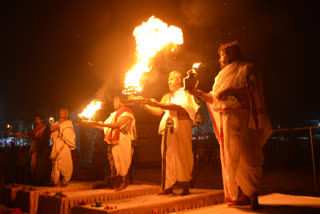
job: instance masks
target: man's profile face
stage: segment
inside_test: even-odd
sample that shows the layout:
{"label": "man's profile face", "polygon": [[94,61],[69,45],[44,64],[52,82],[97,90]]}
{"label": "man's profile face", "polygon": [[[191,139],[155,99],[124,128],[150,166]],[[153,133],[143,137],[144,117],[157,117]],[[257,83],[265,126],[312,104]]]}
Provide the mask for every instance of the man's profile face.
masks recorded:
{"label": "man's profile face", "polygon": [[116,110],[116,111],[120,109],[121,107],[121,102],[119,97],[114,97],[113,104],[114,110]]}
{"label": "man's profile face", "polygon": [[180,88],[181,86],[181,80],[176,73],[171,73],[169,74],[168,83],[169,89],[170,91],[174,91]]}
{"label": "man's profile face", "polygon": [[68,116],[66,112],[62,110],[59,110],[59,120],[64,120],[68,118]]}
{"label": "man's profile face", "polygon": [[226,66],[231,63],[230,61],[230,57],[224,52],[222,51],[218,54],[220,54],[220,60],[219,58],[220,68],[222,69]]}
{"label": "man's profile face", "polygon": [[34,120],[36,124],[37,125],[38,125],[42,123],[42,119],[39,117],[35,117]]}

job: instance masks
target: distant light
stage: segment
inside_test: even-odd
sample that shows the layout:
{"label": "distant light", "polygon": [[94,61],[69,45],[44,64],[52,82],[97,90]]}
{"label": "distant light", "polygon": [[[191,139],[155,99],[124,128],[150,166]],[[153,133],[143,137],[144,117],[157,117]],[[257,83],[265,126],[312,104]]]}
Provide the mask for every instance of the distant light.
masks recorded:
{"label": "distant light", "polygon": [[318,123],[318,126],[320,126],[320,123]]}
{"label": "distant light", "polygon": [[52,117],[49,118],[49,122],[51,125],[54,121],[54,118]]}
{"label": "distant light", "polygon": [[7,126],[8,130],[11,126],[9,123]]}

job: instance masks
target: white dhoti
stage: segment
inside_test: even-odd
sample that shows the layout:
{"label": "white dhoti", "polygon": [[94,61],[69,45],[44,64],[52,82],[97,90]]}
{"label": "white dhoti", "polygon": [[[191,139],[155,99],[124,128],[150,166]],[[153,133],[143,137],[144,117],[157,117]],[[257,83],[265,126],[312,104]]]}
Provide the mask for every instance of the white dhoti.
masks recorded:
{"label": "white dhoti", "polygon": [[120,133],[120,139],[118,144],[112,145],[112,153],[116,169],[117,173],[117,175],[122,176],[126,176],[130,167],[132,158],[133,151],[131,141],[131,136],[128,134],[125,135],[125,134]]}
{"label": "white dhoti", "polygon": [[[122,117],[126,117],[130,118],[130,122],[125,123],[122,127],[118,128],[118,133],[116,134],[117,129],[105,128],[104,127],[105,139],[106,142],[111,145],[114,165],[116,169],[117,176],[122,176],[122,177],[126,176],[131,165],[132,157],[133,154],[132,141],[136,139],[136,126],[135,117],[133,113],[130,109],[126,107],[122,107],[121,109],[115,112],[111,113],[111,115],[106,119],[104,123],[108,124],[116,122]],[[116,137],[120,137],[113,141],[111,137]],[[126,132],[121,131],[125,127]]]}
{"label": "white dhoti", "polygon": [[[263,99],[262,86],[260,78],[254,67],[250,64],[243,63],[237,61],[225,67],[218,75],[215,79],[215,83],[211,92],[213,101],[212,103],[208,103],[208,107],[215,132],[220,144],[220,153],[225,197],[229,201],[235,201],[239,199],[240,194],[239,189],[247,196],[252,197],[258,192],[262,176],[262,167],[264,160],[263,151],[263,147],[272,131],[270,121],[266,112]],[[230,90],[242,89],[241,88],[247,89],[247,93],[242,95],[236,93],[226,96],[218,101],[217,96],[221,93]]]}
{"label": "white dhoti", "polygon": [[51,136],[53,143],[52,149],[50,157],[52,161],[51,182],[55,185],[59,183],[59,179],[65,185],[71,178],[73,170],[73,164],[72,160],[71,151],[75,149],[75,134],[71,120],[66,120],[60,123],[59,121],[60,130],[52,133]]}
{"label": "white dhoti", "polygon": [[[167,189],[173,186],[177,182],[189,182],[192,177],[193,163],[194,163],[192,147],[192,126],[195,115],[199,107],[194,98],[194,97],[181,88],[172,96],[168,102],[181,106],[188,114],[190,119],[179,120],[177,115],[177,111],[169,110],[165,110],[165,114],[163,116],[159,126],[159,133],[163,135],[161,148],[162,156],[162,190]],[[168,118],[172,121],[172,133],[170,133],[170,128],[166,127],[167,122]]]}
{"label": "white dhoti", "polygon": [[59,183],[60,175],[61,177],[61,183],[66,183],[71,179],[73,170],[73,165],[71,153],[70,149],[66,148],[61,153],[61,154],[57,160],[52,160],[51,183],[52,182],[53,184],[57,184]]}
{"label": "white dhoti", "polygon": [[261,142],[261,138],[255,129],[251,129],[246,126],[248,122],[249,114],[249,110],[241,110],[239,111],[231,111],[220,115],[221,119],[217,125],[220,126],[220,122],[223,121],[222,128],[219,130],[222,132],[223,136],[220,142],[220,153],[224,187],[226,197],[232,200],[237,200],[238,196],[238,185],[247,196],[250,196],[257,192],[262,178],[262,166],[264,161],[263,150],[263,143]]}
{"label": "white dhoti", "polygon": [[[164,189],[170,188],[177,182],[188,182],[191,180],[194,160],[193,161],[192,140],[192,120],[178,120],[178,129],[175,129],[173,133],[167,132],[167,136],[163,135],[162,139],[161,150],[162,156],[165,164],[162,165],[163,170],[165,170],[165,176],[162,177],[163,181]],[[165,142],[166,140],[166,149],[165,146]]]}

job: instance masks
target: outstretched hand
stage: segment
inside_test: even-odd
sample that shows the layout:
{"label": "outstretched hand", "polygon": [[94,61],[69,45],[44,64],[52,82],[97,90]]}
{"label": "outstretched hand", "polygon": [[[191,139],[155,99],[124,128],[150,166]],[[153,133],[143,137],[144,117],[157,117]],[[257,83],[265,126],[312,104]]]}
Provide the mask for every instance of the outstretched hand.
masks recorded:
{"label": "outstretched hand", "polygon": [[53,132],[60,129],[60,126],[57,124],[55,124],[51,126],[50,130]]}
{"label": "outstretched hand", "polygon": [[154,105],[157,101],[155,99],[151,98],[152,99],[145,99],[145,103],[144,104],[152,106],[154,106]]}

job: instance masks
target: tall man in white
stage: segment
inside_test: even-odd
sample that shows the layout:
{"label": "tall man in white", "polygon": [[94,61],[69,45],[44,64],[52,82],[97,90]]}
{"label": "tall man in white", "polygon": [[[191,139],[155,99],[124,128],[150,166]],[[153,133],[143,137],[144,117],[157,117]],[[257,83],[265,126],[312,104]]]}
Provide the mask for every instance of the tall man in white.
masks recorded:
{"label": "tall man in white", "polygon": [[193,162],[194,164],[192,146],[192,127],[196,112],[199,107],[194,97],[182,88],[183,83],[182,74],[176,71],[172,71],[169,75],[168,82],[170,93],[165,94],[162,98],[160,102],[158,102],[152,99],[147,101],[143,108],[155,115],[163,115],[159,128],[159,134],[163,135],[161,149],[162,157],[162,180],[161,184],[162,190],[159,194],[171,194],[173,191],[173,185],[178,182],[183,184],[183,190],[181,195],[185,195],[189,194],[190,182],[192,178]]}
{"label": "tall man in white", "polygon": [[59,111],[59,120],[51,126],[52,150],[50,157],[52,161],[51,183],[55,185],[67,186],[68,182],[71,178],[73,170],[73,165],[71,153],[71,150],[74,150],[76,148],[75,143],[76,138],[73,126],[72,121],[68,119],[69,111],[62,107]]}
{"label": "tall man in white", "polygon": [[205,93],[198,89],[190,93],[200,96],[207,103],[215,132],[220,144],[220,150],[224,189],[225,198],[228,203],[234,205],[247,205],[251,204],[252,209],[259,208],[258,197],[258,193],[262,176],[262,167],[264,160],[263,151],[263,147],[272,132],[271,125],[264,103],[261,77],[254,64],[245,62],[242,59],[239,45],[237,41],[220,46],[218,53],[221,55],[219,61],[222,69],[216,77],[211,93]]}

